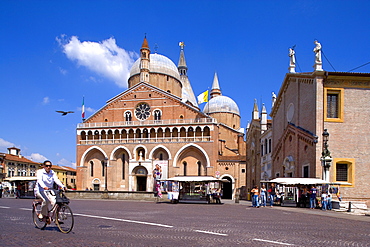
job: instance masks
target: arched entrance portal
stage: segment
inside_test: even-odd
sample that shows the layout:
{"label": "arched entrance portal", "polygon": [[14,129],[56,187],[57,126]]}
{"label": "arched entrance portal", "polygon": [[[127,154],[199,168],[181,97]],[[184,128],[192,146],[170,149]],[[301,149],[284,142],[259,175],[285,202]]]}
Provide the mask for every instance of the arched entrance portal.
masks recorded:
{"label": "arched entrance portal", "polygon": [[[99,191],[100,189],[100,180],[96,178],[92,181],[93,189],[95,191]],[[91,190],[91,187],[90,188]]]}
{"label": "arched entrance portal", "polygon": [[147,177],[148,173],[146,168],[142,166],[139,166],[135,168],[134,172],[136,180],[136,191],[147,191]]}
{"label": "arched entrance portal", "polygon": [[222,199],[232,199],[232,179],[230,177],[226,176],[221,179],[225,179],[229,181],[230,182],[223,182],[223,194]]}

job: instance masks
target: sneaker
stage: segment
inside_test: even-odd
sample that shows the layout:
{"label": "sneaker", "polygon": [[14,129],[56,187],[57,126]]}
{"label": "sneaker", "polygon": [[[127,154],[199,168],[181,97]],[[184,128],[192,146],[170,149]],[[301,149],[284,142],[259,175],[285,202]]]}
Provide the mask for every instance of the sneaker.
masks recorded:
{"label": "sneaker", "polygon": [[40,213],[39,215],[38,213],[38,218],[41,220],[45,217]]}

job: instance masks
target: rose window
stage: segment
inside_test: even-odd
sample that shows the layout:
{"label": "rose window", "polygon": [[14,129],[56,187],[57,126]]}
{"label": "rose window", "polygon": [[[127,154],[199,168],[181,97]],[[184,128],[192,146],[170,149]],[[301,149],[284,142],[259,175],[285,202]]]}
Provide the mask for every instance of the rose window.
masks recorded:
{"label": "rose window", "polygon": [[135,112],[136,118],[140,120],[146,120],[150,115],[150,107],[149,105],[145,103],[140,103],[142,104],[137,105]]}

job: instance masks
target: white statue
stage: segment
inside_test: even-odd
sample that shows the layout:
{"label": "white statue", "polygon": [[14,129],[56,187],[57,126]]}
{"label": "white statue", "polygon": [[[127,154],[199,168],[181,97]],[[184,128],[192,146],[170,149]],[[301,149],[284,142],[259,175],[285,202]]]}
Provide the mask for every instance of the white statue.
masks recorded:
{"label": "white statue", "polygon": [[320,63],[322,62],[321,51],[322,47],[320,43],[316,40],[315,39],[314,43],[316,46],[313,51],[315,52],[315,63]]}
{"label": "white statue", "polygon": [[143,157],[143,151],[141,151],[143,150],[139,151],[139,161],[143,161],[144,160]]}
{"label": "white statue", "polygon": [[295,58],[295,52],[293,48],[289,48],[290,65],[291,66],[295,66],[296,61]]}
{"label": "white statue", "polygon": [[273,108],[276,101],[277,96],[276,95],[273,91],[272,94],[272,106]]}

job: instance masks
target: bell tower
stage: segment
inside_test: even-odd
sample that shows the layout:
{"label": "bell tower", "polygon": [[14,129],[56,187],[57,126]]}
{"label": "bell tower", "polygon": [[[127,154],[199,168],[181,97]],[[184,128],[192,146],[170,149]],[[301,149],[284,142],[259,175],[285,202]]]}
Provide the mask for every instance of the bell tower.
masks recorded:
{"label": "bell tower", "polygon": [[145,35],[144,39],[140,52],[140,82],[150,83],[149,82],[149,77],[150,68],[149,70],[150,56],[150,49]]}

